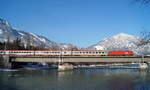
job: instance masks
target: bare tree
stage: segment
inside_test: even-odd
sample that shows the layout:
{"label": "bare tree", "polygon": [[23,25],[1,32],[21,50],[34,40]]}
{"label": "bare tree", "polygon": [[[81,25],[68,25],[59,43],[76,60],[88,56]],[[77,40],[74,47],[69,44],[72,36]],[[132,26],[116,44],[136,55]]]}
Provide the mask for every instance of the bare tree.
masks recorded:
{"label": "bare tree", "polygon": [[133,0],[134,2],[138,2],[142,4],[149,4],[150,2],[150,0]]}
{"label": "bare tree", "polygon": [[31,35],[28,34],[27,37],[27,42],[26,49],[34,49],[35,46],[34,45],[35,41],[33,40]]}
{"label": "bare tree", "polygon": [[27,43],[26,48],[28,48],[28,50],[31,44],[31,39],[30,35],[27,34]]}
{"label": "bare tree", "polygon": [[56,44],[52,44],[50,49],[53,50],[61,50],[60,46],[55,43]]}
{"label": "bare tree", "polygon": [[145,55],[146,55],[150,54],[149,50],[150,50],[149,46],[150,44],[150,32],[146,31],[141,31],[140,33],[140,37],[138,38],[137,47],[138,51],[139,49],[140,54]]}
{"label": "bare tree", "polygon": [[141,46],[146,45],[150,43],[150,32],[143,30],[145,31],[141,31],[140,34],[141,39],[140,37],[137,45],[137,46]]}

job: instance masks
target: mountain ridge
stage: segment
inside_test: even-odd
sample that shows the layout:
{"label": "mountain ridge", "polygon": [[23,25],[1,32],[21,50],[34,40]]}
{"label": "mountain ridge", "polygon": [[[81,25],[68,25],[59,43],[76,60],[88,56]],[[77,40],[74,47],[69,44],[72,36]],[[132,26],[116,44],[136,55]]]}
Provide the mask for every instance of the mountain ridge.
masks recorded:
{"label": "mountain ridge", "polygon": [[[0,41],[3,42],[7,42],[9,38],[10,43],[11,42],[12,42],[18,38],[21,39],[21,43],[23,43],[26,48],[28,44],[30,41],[30,45],[38,47],[43,46],[41,47],[45,47],[45,48],[54,50],[65,49],[69,50],[70,49],[74,48],[78,49],[77,48],[76,46],[71,44],[65,43],[62,45],[62,43],[57,43],[46,38],[46,37],[38,35],[31,33],[30,33],[23,31],[12,28],[11,24],[7,21],[3,19],[0,18]],[[65,44],[65,48],[64,46]]]}

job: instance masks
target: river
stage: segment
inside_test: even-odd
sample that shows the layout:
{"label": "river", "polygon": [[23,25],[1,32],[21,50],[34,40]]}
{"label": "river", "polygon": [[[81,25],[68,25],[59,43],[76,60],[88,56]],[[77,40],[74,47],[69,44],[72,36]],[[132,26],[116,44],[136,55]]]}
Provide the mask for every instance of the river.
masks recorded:
{"label": "river", "polygon": [[142,70],[134,69],[76,69],[68,71],[63,71],[59,72],[55,69],[50,69],[52,70],[34,70],[14,71],[0,71],[0,90],[150,90],[150,71],[148,70],[140,71]]}

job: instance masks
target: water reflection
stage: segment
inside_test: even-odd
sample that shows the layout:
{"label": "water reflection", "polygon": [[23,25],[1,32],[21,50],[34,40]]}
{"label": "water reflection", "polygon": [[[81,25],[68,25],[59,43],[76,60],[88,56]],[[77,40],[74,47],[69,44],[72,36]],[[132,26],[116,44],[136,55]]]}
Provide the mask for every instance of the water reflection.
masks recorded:
{"label": "water reflection", "polygon": [[[78,70],[62,72],[58,72],[58,83],[60,84],[59,87],[64,88],[64,87],[66,88],[72,86],[70,87],[75,87],[77,85],[76,89],[77,87],[81,87],[77,89],[79,89],[82,90],[86,88],[105,89],[112,90],[117,90],[115,89],[124,90],[133,90],[136,86],[136,82],[144,82],[149,79],[148,74],[149,73],[148,71],[130,70],[94,70],[86,69],[84,70]],[[80,84],[77,83],[80,82]],[[89,90],[91,89],[87,89]]]}
{"label": "water reflection", "polygon": [[118,69],[93,69],[75,69],[75,70],[59,72],[56,70],[49,70],[29,71],[24,71],[4,72],[0,72],[0,86],[1,90],[149,90],[150,88],[150,74],[149,70],[139,71],[141,70],[131,69],[122,69],[124,70]]}

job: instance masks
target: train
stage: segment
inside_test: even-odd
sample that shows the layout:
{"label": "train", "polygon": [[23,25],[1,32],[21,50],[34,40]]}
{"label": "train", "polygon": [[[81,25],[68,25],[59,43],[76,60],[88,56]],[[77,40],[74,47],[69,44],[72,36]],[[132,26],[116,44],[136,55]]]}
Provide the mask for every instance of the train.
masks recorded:
{"label": "train", "polygon": [[98,50],[0,50],[0,55],[9,55],[14,56],[12,55],[16,56],[20,56],[18,55],[23,56],[130,56],[134,55],[134,52],[132,51],[114,51]]}

